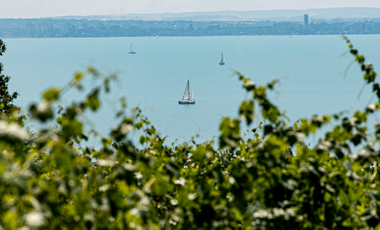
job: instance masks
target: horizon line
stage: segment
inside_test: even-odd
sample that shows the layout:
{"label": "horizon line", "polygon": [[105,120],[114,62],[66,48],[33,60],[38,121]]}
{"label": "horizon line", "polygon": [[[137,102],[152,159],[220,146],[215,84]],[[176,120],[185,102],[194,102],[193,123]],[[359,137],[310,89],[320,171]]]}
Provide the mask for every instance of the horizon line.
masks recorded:
{"label": "horizon line", "polygon": [[18,17],[0,18],[1,19],[51,19],[63,17],[92,17],[117,16],[138,15],[151,15],[172,14],[177,14],[198,13],[208,13],[229,12],[261,12],[268,11],[266,12],[273,11],[299,11],[316,10],[337,9],[349,9],[347,8],[354,9],[380,9],[380,7],[329,7],[325,8],[317,8],[295,9],[282,9],[260,10],[230,10],[208,11],[193,11],[175,12],[171,12],[149,13],[137,13],[115,14],[100,14],[78,15],[61,15],[55,16],[33,17]]}

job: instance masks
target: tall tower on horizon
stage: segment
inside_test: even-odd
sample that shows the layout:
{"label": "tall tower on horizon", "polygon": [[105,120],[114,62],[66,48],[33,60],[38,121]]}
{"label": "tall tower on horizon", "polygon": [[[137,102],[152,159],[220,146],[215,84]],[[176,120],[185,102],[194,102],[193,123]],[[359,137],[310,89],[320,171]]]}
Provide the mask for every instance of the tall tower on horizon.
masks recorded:
{"label": "tall tower on horizon", "polygon": [[308,14],[304,14],[304,26],[308,26]]}

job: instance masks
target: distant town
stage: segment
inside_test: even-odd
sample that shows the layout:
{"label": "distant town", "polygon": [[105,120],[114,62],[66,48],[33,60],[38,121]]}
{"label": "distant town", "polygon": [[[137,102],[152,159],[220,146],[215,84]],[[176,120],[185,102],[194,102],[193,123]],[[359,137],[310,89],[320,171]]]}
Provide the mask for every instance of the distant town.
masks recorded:
{"label": "distant town", "polygon": [[326,22],[322,21],[310,22],[308,14],[303,14],[303,21],[207,21],[177,20],[166,21],[146,20],[99,20],[77,19],[0,19],[0,38],[38,38],[91,37],[125,37],[148,36],[219,36],[256,35],[325,35],[348,34],[380,34],[380,19],[374,19],[363,21],[348,20],[340,21],[338,20]]}

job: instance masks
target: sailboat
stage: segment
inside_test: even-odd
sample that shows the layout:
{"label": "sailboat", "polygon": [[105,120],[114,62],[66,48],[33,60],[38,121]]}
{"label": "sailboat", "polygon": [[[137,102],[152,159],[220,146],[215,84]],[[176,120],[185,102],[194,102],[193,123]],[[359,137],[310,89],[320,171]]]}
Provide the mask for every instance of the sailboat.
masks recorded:
{"label": "sailboat", "polygon": [[225,65],[225,63],[223,59],[223,51],[221,54],[221,59],[219,63],[219,65]]}
{"label": "sailboat", "polygon": [[195,100],[194,95],[192,91],[191,89],[190,91],[189,81],[188,79],[184,94],[181,101],[180,99],[178,102],[180,104],[195,104],[196,101]]}
{"label": "sailboat", "polygon": [[132,50],[132,44],[131,42],[129,54],[136,54],[136,52]]}

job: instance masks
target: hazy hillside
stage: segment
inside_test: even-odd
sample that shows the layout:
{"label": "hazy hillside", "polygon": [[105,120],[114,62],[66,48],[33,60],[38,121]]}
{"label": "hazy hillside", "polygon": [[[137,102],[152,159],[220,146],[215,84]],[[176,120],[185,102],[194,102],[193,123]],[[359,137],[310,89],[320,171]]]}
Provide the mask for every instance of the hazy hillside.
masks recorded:
{"label": "hazy hillside", "polygon": [[380,8],[370,8],[366,7],[358,8],[348,8],[309,9],[303,10],[278,10],[256,11],[230,11],[208,12],[171,13],[149,14],[138,14],[116,15],[103,15],[81,16],[74,16],[56,17],[62,19],[77,19],[100,20],[159,20],[168,21],[181,20],[204,21],[260,21],[264,20],[277,21],[303,21],[303,14],[309,14],[310,20],[330,20],[339,18],[344,19],[380,18]]}

